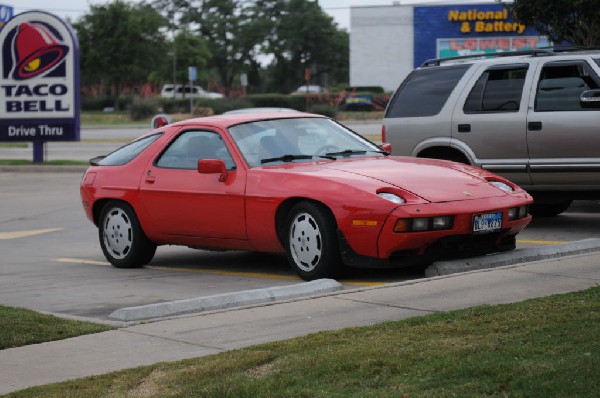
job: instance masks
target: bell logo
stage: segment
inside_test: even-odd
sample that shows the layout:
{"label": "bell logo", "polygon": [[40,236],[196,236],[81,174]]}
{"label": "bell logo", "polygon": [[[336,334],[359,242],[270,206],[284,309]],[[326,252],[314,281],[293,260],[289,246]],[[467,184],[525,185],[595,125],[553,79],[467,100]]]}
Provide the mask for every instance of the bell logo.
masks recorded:
{"label": "bell logo", "polygon": [[13,41],[13,53],[17,62],[12,74],[13,79],[18,80],[24,80],[41,75],[52,70],[60,64],[64,59],[70,48],[60,43],[58,39],[48,28],[40,23],[31,23],[21,23]]}
{"label": "bell logo", "polygon": [[[49,74],[60,67],[69,51],[69,47],[60,42],[58,33],[51,30],[51,27],[40,22],[22,22],[9,35],[13,36],[9,42],[5,43],[5,47],[9,44],[9,49],[5,49],[5,54],[9,50],[12,56],[13,66],[12,71],[5,69],[5,77],[9,77],[15,80],[24,80],[39,76]],[[64,68],[61,70],[57,70],[54,76],[64,76]]]}

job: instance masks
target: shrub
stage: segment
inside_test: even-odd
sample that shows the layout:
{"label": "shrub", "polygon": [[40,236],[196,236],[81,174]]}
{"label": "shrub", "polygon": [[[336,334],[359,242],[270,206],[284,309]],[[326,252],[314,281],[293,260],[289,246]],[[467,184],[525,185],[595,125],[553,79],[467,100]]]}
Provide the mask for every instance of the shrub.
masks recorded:
{"label": "shrub", "polygon": [[320,104],[315,104],[310,106],[308,110],[308,112],[312,113],[319,114],[332,118],[335,118],[337,114],[337,107],[330,105],[326,103],[318,103]]}
{"label": "shrub", "polygon": [[129,108],[129,115],[132,120],[142,120],[150,117],[154,115],[158,112],[158,104],[155,100],[138,98],[137,97]]}

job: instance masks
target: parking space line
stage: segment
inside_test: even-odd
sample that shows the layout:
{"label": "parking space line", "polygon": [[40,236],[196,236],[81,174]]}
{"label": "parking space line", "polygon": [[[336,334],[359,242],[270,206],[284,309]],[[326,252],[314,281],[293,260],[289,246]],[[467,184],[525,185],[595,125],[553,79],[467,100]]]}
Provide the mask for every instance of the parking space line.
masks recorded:
{"label": "parking space line", "polygon": [[209,269],[199,269],[183,268],[179,268],[156,266],[144,266],[149,269],[164,270],[180,272],[184,272],[205,273],[229,276],[259,277],[264,278],[276,279],[295,280],[300,280],[300,278],[296,276],[290,275],[266,274],[262,273],[258,273],[235,271],[224,271]]}
{"label": "parking space line", "polygon": [[56,262],[69,263],[86,264],[102,266],[108,266],[111,264],[107,262],[96,261],[92,260],[88,260],[71,258],[58,258],[50,260]]}
{"label": "parking space line", "polygon": [[[228,276],[256,277],[260,278],[302,281],[298,276],[290,275],[271,274],[235,271],[224,271],[209,269],[173,268],[175,267],[153,266],[145,266],[145,268],[149,269],[182,272],[205,273]],[[111,264],[107,262],[72,258],[58,258],[51,260],[56,262],[85,264],[101,266],[108,266]],[[386,282],[374,282],[350,280],[339,280],[340,283],[349,285],[372,286],[379,286],[387,284]]]}
{"label": "parking space line", "polygon": [[50,228],[46,229],[32,230],[27,231],[5,232],[0,232],[0,240],[14,239],[32,236],[53,232],[60,231],[64,230],[64,228]]}
{"label": "parking space line", "polygon": [[570,242],[562,241],[552,241],[532,240],[517,240],[517,243],[527,244],[544,245],[555,245],[568,243]]}

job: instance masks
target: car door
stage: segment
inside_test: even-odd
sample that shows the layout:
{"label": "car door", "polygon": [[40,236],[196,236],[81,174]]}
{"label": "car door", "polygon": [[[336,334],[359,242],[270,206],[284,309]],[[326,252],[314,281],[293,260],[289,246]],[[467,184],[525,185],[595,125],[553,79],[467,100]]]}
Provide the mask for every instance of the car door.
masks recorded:
{"label": "car door", "polygon": [[529,63],[519,63],[515,64],[504,64],[482,67],[473,77],[470,83],[457,102],[452,119],[452,144],[475,157],[475,165],[501,175],[518,184],[526,186],[531,184],[528,169],[528,153],[525,128],[529,93],[528,87],[531,85],[532,75]]}
{"label": "car door", "polygon": [[529,108],[527,127],[527,136],[530,155],[530,164],[532,180],[536,188],[559,185],[565,190],[570,186],[574,189],[600,187],[600,110],[582,108],[580,104],[580,96],[583,91],[600,88],[600,78],[589,62],[583,57],[579,59],[562,60],[558,61],[546,60],[540,63],[536,75],[537,86]]}
{"label": "car door", "polygon": [[[246,239],[245,210],[245,192],[246,176],[244,170],[238,170],[221,135],[213,131],[201,130],[191,130],[180,133],[147,169],[140,185],[140,198],[155,229],[165,234],[212,238]],[[220,181],[220,174],[200,174],[197,170],[198,159],[220,159],[224,161],[229,172],[226,181]]]}

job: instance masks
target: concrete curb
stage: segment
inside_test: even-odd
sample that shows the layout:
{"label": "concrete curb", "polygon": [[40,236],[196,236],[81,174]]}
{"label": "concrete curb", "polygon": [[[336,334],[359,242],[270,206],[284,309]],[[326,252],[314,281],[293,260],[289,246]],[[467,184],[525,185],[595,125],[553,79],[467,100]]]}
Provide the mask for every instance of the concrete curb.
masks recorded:
{"label": "concrete curb", "polygon": [[175,301],[117,309],[108,316],[111,319],[123,321],[133,321],[193,313],[224,309],[235,307],[269,303],[276,301],[298,298],[323,293],[335,292],[343,289],[343,285],[332,279],[320,279],[314,281],[285,286],[250,290]]}
{"label": "concrete curb", "polygon": [[425,270],[425,277],[431,277],[491,268],[563,257],[593,252],[600,251],[600,239],[594,238],[564,244],[547,246],[539,248],[518,249],[510,252],[494,254],[468,259],[435,262]]}

